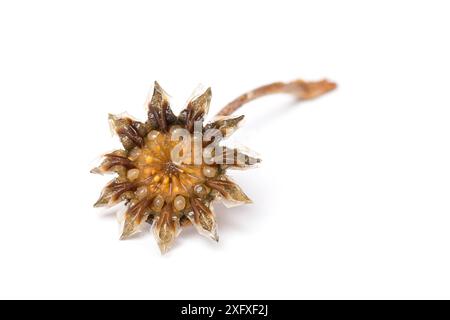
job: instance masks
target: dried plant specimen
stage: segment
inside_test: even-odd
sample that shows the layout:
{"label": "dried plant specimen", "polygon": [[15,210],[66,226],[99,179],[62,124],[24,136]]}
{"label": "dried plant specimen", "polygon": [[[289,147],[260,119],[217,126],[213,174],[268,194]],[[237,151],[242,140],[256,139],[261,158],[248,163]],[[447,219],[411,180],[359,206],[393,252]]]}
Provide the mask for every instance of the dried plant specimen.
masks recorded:
{"label": "dried plant specimen", "polygon": [[221,109],[213,121],[204,125],[204,119],[208,112],[211,99],[211,89],[193,97],[177,117],[172,111],[167,94],[155,81],[153,94],[148,106],[148,117],[144,123],[127,116],[109,115],[109,120],[112,128],[119,138],[124,148],[103,155],[103,162],[90,172],[100,174],[113,173],[116,177],[106,185],[94,207],[111,206],[124,201],[126,210],[123,219],[121,239],[125,239],[140,231],[145,222],[151,224],[153,233],[163,254],[171,247],[182,228],[191,224],[203,235],[218,242],[217,223],[212,203],[217,200],[239,204],[252,202],[248,196],[226,174],[228,170],[249,168],[260,162],[258,158],[242,151],[224,146],[223,141],[237,129],[244,116],[231,116],[234,112],[244,104],[259,97],[276,93],[289,93],[301,99],[314,98],[335,88],[335,84],[326,80],[311,82],[298,80],[286,83],[279,82],[260,87],[240,96]]}

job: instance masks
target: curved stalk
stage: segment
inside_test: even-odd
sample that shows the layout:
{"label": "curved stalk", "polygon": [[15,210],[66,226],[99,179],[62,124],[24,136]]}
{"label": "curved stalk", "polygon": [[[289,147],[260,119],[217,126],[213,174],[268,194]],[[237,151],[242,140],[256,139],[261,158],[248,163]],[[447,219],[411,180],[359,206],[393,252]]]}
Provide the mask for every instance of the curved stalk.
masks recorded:
{"label": "curved stalk", "polygon": [[262,86],[241,95],[229,103],[218,112],[216,116],[229,116],[242,106],[247,103],[261,97],[272,94],[284,93],[293,95],[301,100],[311,99],[322,95],[336,88],[337,85],[333,82],[329,81],[325,79],[320,81],[312,82],[304,81],[299,79],[289,82],[277,82]]}

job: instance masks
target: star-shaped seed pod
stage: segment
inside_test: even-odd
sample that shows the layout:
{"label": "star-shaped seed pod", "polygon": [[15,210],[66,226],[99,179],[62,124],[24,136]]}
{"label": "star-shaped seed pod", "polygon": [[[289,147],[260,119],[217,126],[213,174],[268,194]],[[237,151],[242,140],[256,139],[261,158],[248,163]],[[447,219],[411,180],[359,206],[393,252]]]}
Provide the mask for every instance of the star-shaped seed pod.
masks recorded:
{"label": "star-shaped seed pod", "polygon": [[259,163],[260,159],[240,150],[223,146],[221,142],[236,130],[245,116],[230,116],[233,112],[245,103],[261,96],[272,93],[290,93],[302,98],[312,98],[332,89],[336,86],[328,81],[308,82],[298,80],[288,83],[277,83],[259,88],[239,97],[221,110],[212,122],[204,124],[204,119],[208,112],[211,99],[211,88],[189,100],[186,107],[177,117],[172,111],[168,97],[159,84],[155,82],[152,96],[148,106],[148,118],[144,123],[123,115],[109,115],[109,121],[114,132],[119,136],[123,148],[103,155],[103,162],[90,172],[99,174],[112,173],[117,176],[104,187],[94,207],[112,206],[124,201],[126,210],[123,218],[121,239],[126,239],[139,232],[146,223],[150,223],[155,238],[163,254],[172,246],[182,227],[192,224],[201,234],[218,242],[218,230],[216,218],[212,205],[214,201],[221,200],[227,203],[244,204],[252,201],[227,175],[228,170],[249,168]]}

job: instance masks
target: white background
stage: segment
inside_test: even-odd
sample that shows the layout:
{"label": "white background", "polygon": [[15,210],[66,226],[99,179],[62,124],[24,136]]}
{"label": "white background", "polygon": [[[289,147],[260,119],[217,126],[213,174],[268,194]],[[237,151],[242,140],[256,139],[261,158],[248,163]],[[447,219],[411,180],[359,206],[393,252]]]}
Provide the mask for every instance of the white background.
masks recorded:
{"label": "white background", "polygon": [[[443,1],[277,1],[2,1],[0,5],[0,94],[2,150],[1,165],[0,298],[308,298],[450,298],[450,179],[449,4]],[[255,204],[229,209],[217,205],[221,241],[217,244],[197,235],[193,229],[184,230],[172,251],[162,257],[150,233],[128,241],[118,241],[118,226],[113,214],[91,208],[101,188],[110,178],[88,174],[98,155],[119,145],[109,132],[106,114],[126,111],[142,119],[145,115],[144,102],[155,79],[171,94],[175,111],[179,111],[198,83],[213,87],[212,113],[248,89],[277,80],[291,80],[299,77],[310,80],[326,77],[339,83],[339,89],[317,100],[297,104],[288,96],[276,96],[256,101],[240,110],[247,115],[246,124],[234,138],[260,153],[264,161],[260,168],[233,175]]]}

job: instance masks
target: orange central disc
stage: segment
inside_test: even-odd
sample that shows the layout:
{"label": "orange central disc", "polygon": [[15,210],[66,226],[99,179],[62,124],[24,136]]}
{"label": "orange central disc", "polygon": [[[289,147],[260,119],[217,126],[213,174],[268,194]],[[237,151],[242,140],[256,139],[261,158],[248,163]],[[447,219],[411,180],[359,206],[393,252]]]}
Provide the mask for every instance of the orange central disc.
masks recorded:
{"label": "orange central disc", "polygon": [[162,133],[154,131],[149,133],[145,140],[145,144],[140,150],[136,152],[136,158],[133,162],[136,167],[139,171],[139,175],[136,180],[147,186],[148,190],[148,194],[158,194],[162,196],[166,202],[170,202],[178,195],[188,196],[191,195],[196,185],[201,184],[206,180],[202,170],[203,165],[197,165],[193,164],[193,156],[194,152],[191,152],[191,158],[183,161],[174,161],[172,153],[176,148],[180,146],[180,141],[173,140],[170,133]]}

